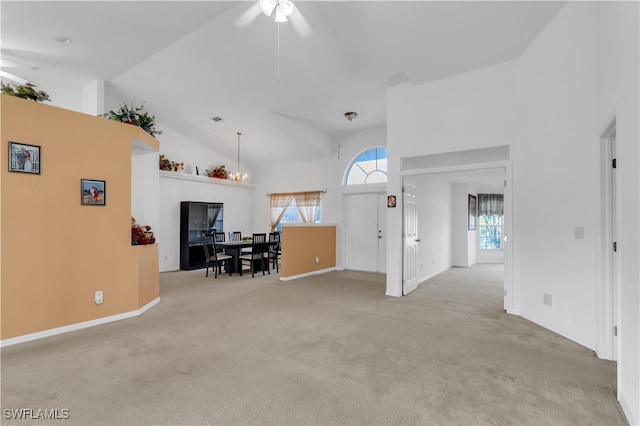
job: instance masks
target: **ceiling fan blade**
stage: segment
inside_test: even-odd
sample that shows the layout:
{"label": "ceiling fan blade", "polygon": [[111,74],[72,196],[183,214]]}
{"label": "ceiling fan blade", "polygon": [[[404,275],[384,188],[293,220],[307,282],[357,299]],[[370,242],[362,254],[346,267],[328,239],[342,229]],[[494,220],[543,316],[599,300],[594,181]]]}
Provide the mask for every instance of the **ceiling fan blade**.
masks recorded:
{"label": "ceiling fan blade", "polygon": [[256,2],[248,9],[234,22],[237,27],[244,28],[249,25],[262,13],[259,2]]}
{"label": "ceiling fan blade", "polygon": [[313,31],[310,25],[304,17],[295,6],[293,11],[289,17],[289,20],[294,28],[302,38],[309,38],[313,35]]}

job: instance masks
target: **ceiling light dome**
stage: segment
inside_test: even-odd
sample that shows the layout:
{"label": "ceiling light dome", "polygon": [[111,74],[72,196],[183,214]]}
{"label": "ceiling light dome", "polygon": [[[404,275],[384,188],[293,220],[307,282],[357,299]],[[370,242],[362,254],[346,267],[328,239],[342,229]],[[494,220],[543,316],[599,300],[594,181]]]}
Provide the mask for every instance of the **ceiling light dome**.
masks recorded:
{"label": "ceiling light dome", "polygon": [[358,114],[357,112],[346,112],[344,115],[347,120],[351,122],[352,121],[356,118],[357,118]]}

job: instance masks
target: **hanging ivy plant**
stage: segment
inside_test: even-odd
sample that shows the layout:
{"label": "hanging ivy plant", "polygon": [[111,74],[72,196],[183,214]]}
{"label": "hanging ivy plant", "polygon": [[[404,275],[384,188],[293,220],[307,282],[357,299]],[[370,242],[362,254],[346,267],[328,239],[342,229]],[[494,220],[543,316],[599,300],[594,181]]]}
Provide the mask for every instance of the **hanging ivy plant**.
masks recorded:
{"label": "hanging ivy plant", "polygon": [[118,109],[112,110],[102,116],[109,119],[138,126],[154,137],[163,133],[162,131],[155,129],[155,116],[151,115],[145,111],[143,106],[137,106],[122,104]]}
{"label": "hanging ivy plant", "polygon": [[44,91],[35,89],[36,86],[30,83],[22,85],[18,85],[14,83],[4,84],[6,83],[1,83],[1,93],[4,94],[30,100],[37,102],[50,101],[49,95]]}

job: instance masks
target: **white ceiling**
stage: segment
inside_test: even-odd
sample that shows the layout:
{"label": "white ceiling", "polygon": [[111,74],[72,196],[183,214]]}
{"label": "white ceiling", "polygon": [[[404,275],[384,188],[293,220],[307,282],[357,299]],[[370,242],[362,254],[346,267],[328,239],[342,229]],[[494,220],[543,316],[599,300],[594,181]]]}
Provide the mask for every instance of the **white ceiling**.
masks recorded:
{"label": "white ceiling", "polygon": [[[210,148],[229,158],[236,158],[236,131],[242,131],[242,157],[250,166],[263,162],[306,161],[331,156],[334,135],[386,124],[386,90],[390,80],[405,79],[416,85],[518,58],[565,2],[483,1],[299,1],[294,2],[314,32],[309,38],[302,38],[289,23],[280,24],[280,55],[278,75],[277,24],[263,14],[243,29],[233,23],[255,3],[250,1],[113,1],[107,2],[1,1],[1,59],[14,59],[21,67],[2,69],[39,84],[41,88],[82,88],[95,79],[104,79],[109,110],[122,102],[144,103],[160,123]],[[359,117],[351,123],[344,118],[345,111],[358,111]],[[71,37],[71,44],[56,43],[56,36]],[[221,116],[224,121],[212,122],[212,116]]]}

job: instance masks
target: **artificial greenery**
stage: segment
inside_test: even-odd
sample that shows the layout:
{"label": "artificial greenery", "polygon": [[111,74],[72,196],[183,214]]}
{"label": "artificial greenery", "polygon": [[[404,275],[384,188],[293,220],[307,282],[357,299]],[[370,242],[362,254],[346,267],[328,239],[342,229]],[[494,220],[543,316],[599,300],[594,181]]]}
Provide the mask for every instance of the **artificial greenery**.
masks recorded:
{"label": "artificial greenery", "polygon": [[162,134],[162,131],[155,129],[155,116],[150,115],[149,113],[145,111],[143,106],[136,106],[123,104],[116,110],[112,110],[102,116],[109,119],[130,124],[137,125],[151,135],[154,136]]}
{"label": "artificial greenery", "polygon": [[4,84],[6,83],[1,83],[1,93],[25,99],[31,100],[37,102],[50,101],[49,95],[44,91],[35,89],[35,85],[29,83],[22,85],[18,85],[14,83]]}

